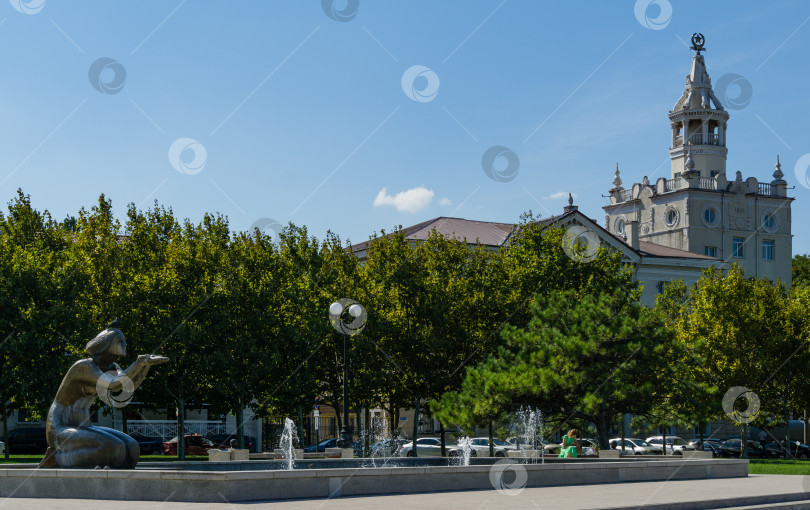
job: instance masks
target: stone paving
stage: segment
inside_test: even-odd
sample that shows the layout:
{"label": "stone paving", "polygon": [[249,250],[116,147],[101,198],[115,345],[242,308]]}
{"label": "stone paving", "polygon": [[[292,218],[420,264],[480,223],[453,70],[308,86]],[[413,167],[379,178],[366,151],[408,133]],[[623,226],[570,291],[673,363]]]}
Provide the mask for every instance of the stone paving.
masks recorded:
{"label": "stone paving", "polygon": [[[539,488],[528,488],[515,495],[506,495],[493,490],[446,492],[385,496],[350,497],[327,499],[290,500],[277,502],[229,503],[225,500],[220,503],[137,502],[64,499],[26,499],[8,498],[0,500],[0,510],[43,508],[57,510],[89,510],[99,508],[106,510],[172,510],[236,508],[245,505],[251,510],[304,509],[344,510],[355,509],[393,509],[408,508],[454,510],[496,509],[501,510],[564,509],[568,510],[644,508],[657,509],[690,509],[715,508],[804,499],[805,506],[794,504],[783,508],[810,508],[810,476],[782,475],[751,475],[746,478],[588,485]],[[756,508],[772,508],[768,505]]]}

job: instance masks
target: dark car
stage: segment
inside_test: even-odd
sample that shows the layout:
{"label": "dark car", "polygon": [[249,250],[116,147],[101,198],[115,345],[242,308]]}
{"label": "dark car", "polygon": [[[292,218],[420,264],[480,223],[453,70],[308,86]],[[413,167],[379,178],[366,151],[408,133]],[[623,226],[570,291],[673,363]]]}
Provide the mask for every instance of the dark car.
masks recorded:
{"label": "dark car", "polygon": [[722,446],[721,442],[717,441],[705,441],[703,442],[697,442],[693,445],[699,450],[702,450],[706,452],[711,452],[713,457],[722,457]]}
{"label": "dark car", "polygon": [[[214,442],[217,448],[231,448],[231,440],[236,440],[238,448],[238,436],[235,434],[216,434],[205,436],[213,442]],[[257,439],[251,436],[245,435],[243,436],[245,448],[254,453],[258,452],[257,451],[258,444]]]}
{"label": "dark car", "polygon": [[163,440],[160,438],[149,437],[138,433],[128,435],[138,442],[141,455],[157,455],[164,454]]}
{"label": "dark car", "polygon": [[9,454],[44,454],[48,448],[45,427],[22,427],[13,430],[8,433],[6,446],[8,450]]}
{"label": "dark car", "polygon": [[[194,435],[187,435],[184,437],[185,441],[185,454],[189,456],[204,456],[208,455],[208,450],[217,448],[214,442],[204,436]],[[162,444],[165,455],[178,455],[178,438],[176,437]]]}
{"label": "dark car", "polygon": [[[806,459],[810,458],[810,446],[803,444],[798,441],[790,441],[791,445],[790,452],[792,456],[798,459]],[[779,442],[772,442],[767,444],[766,446],[770,451],[774,452],[774,456],[778,458],[784,458],[786,449],[784,440]]]}
{"label": "dark car", "polygon": [[[741,441],[738,439],[732,439],[724,442],[720,445],[719,452],[721,457],[741,457]],[[746,449],[748,458],[766,458],[772,456],[771,450],[762,446],[759,442],[748,439]]]}
{"label": "dark car", "polygon": [[332,438],[323,441],[316,445],[309,446],[304,448],[304,453],[313,453],[317,452],[321,453],[325,452],[325,448],[336,448],[337,444],[338,438]]}

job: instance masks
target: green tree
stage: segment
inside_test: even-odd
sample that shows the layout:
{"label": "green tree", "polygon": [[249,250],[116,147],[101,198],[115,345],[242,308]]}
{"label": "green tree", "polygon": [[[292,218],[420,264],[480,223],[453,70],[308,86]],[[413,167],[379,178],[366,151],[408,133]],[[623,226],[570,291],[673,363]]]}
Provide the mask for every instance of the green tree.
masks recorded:
{"label": "green tree", "polygon": [[764,279],[748,278],[740,266],[734,265],[726,274],[714,268],[706,270],[696,284],[690,289],[678,312],[671,315],[671,320],[678,333],[678,339],[684,349],[697,363],[685,368],[684,373],[690,372],[689,379],[720,389],[713,403],[706,406],[706,413],[722,417],[721,396],[732,387],[745,387],[756,393],[760,399],[762,416],[785,416],[787,407],[801,398],[798,390],[806,386],[800,379],[806,379],[807,343],[794,331],[800,312],[791,316],[785,285]]}
{"label": "green tree", "polygon": [[502,335],[504,344],[484,362],[468,370],[460,392],[450,392],[437,404],[442,418],[469,427],[479,424],[481,418],[491,418],[517,401],[541,409],[548,420],[555,421],[561,426],[570,420],[583,420],[595,424],[601,447],[608,448],[608,426],[622,413],[646,414],[651,407],[656,386],[671,382],[672,369],[664,355],[675,337],[659,315],[639,304],[636,293],[627,294],[620,291],[582,295],[574,289],[537,297],[530,305],[530,318],[525,327],[506,326]]}
{"label": "green tree", "polygon": [[810,285],[810,255],[795,255],[792,260],[792,284],[795,286],[805,286]]}
{"label": "green tree", "polygon": [[6,418],[14,410],[27,410],[36,418],[43,419],[63,374],[72,361],[72,354],[79,352],[79,344],[75,340],[84,320],[82,310],[76,310],[73,304],[81,289],[81,280],[73,277],[81,265],[76,259],[70,232],[51,219],[48,211],[40,212],[34,209],[28,196],[18,189],[17,197],[8,205],[8,214],[0,214],[0,337],[0,409],[6,434]]}

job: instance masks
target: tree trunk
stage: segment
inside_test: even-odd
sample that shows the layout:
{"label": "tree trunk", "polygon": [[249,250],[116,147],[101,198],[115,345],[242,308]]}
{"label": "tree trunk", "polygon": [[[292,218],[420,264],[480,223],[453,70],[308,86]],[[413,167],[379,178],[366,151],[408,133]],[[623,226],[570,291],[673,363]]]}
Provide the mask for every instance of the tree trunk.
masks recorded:
{"label": "tree trunk", "polygon": [[2,401],[2,408],[3,430],[3,442],[5,446],[4,457],[8,460],[10,455],[9,451],[8,440],[8,420],[7,422],[8,414],[7,405],[5,397],[0,397]]}
{"label": "tree trunk", "polygon": [[234,413],[236,418],[237,434],[237,443],[239,449],[245,449],[244,440],[244,416],[242,406],[242,398],[238,396],[237,401],[237,408]]}
{"label": "tree trunk", "polygon": [[787,411],[787,403],[783,396],[782,401],[782,409],[784,409],[785,415],[785,423],[787,432],[785,432],[785,445],[787,448],[787,458],[789,459],[793,454],[790,448],[791,447],[790,440],[790,416]]}
{"label": "tree trunk", "polygon": [[364,446],[364,452],[363,452],[366,457],[370,456],[370,447],[371,425],[371,418],[370,413],[367,408],[365,411],[365,425],[364,423],[366,433],[365,437]]}
{"label": "tree trunk", "polygon": [[744,422],[741,427],[741,453],[740,457],[746,459],[744,458],[748,458],[747,441],[746,431],[747,427]]}
{"label": "tree trunk", "polygon": [[495,455],[494,449],[494,445],[493,426],[492,421],[490,421],[488,427],[488,433],[489,453],[489,457],[494,457]]}
{"label": "tree trunk", "polygon": [[808,417],[807,415],[808,413],[806,407],[804,410],[803,435],[803,444],[807,444],[808,429],[808,425],[807,421]]}
{"label": "tree trunk", "polygon": [[418,428],[419,421],[420,399],[417,397],[415,406],[413,424],[413,447],[412,449],[414,458],[418,456],[417,448]]}
{"label": "tree trunk", "polygon": [[400,410],[398,407],[395,409],[394,420],[391,425],[392,427],[392,437],[395,435],[399,436],[400,434],[397,432],[399,428],[400,418]]}
{"label": "tree trunk", "polygon": [[396,421],[399,417],[395,417],[395,408],[393,404],[386,406],[384,405],[382,406],[388,415],[389,419],[389,423],[388,428],[390,437],[394,437],[396,425]]}
{"label": "tree trunk", "polygon": [[122,431],[124,434],[128,434],[128,422],[126,408],[122,408],[121,411],[121,417]]}
{"label": "tree trunk", "polygon": [[[358,405],[355,412],[356,416],[357,431],[356,432],[358,441],[362,446],[363,442],[363,438],[362,434],[363,434],[362,420],[361,411],[359,405]],[[368,432],[366,428],[366,435]]]}
{"label": "tree trunk", "polygon": [[662,439],[663,455],[667,455],[667,445],[666,426],[661,426],[662,432]]}
{"label": "tree trunk", "polygon": [[337,427],[338,432],[343,429],[342,428],[342,420],[341,407],[340,407],[333,405],[332,406],[335,411]]}
{"label": "tree trunk", "polygon": [[178,460],[185,460],[185,438],[184,440],[185,432],[185,402],[182,396],[182,386],[181,387],[181,396],[178,400],[177,417],[177,435],[178,441],[177,450]]}
{"label": "tree trunk", "polygon": [[620,423],[619,422],[621,433],[621,452],[624,453],[625,449],[625,435],[624,418],[624,414],[621,414]]}
{"label": "tree trunk", "polygon": [[441,454],[442,458],[447,456],[446,445],[446,436],[444,427],[443,422],[440,421],[440,436],[441,450]]}
{"label": "tree trunk", "polygon": [[607,419],[604,414],[597,414],[594,421],[596,426],[598,438],[599,439],[600,449],[609,449],[608,428],[608,423]]}
{"label": "tree trunk", "polygon": [[[298,410],[298,440],[301,448],[305,444],[304,441],[304,424],[302,407],[303,406],[299,405]],[[257,451],[261,452],[264,450],[260,449]]]}

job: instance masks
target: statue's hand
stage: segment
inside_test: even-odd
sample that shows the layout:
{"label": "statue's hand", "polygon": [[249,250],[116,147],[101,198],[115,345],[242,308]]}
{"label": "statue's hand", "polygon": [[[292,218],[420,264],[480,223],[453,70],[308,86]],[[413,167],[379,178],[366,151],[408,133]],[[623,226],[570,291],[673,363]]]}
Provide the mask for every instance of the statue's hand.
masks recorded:
{"label": "statue's hand", "polygon": [[151,366],[152,365],[156,365],[164,363],[170,360],[168,359],[170,358],[166,357],[157,355],[147,355],[148,357],[147,363]]}

